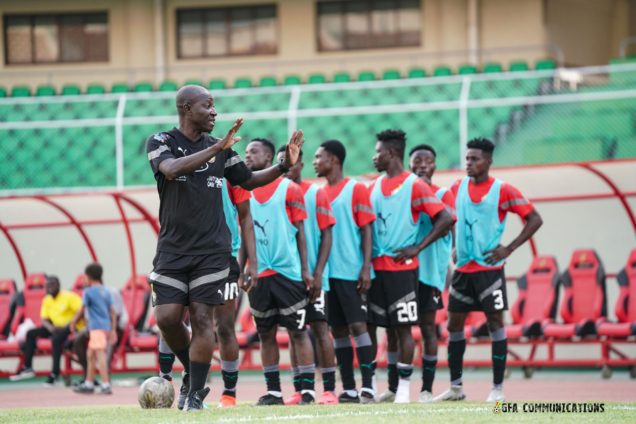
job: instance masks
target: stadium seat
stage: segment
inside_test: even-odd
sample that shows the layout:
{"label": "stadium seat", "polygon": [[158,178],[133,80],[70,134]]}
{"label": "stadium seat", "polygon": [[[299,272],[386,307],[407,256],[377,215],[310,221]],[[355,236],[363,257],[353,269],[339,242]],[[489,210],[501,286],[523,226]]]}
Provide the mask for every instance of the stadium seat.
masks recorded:
{"label": "stadium seat", "polygon": [[564,288],[564,296],[561,302],[560,313],[564,324],[549,324],[544,327],[544,336],[548,337],[563,338],[590,336],[597,333],[596,329],[597,325],[606,315],[606,303],[605,272],[601,262],[595,251],[591,249],[582,249],[574,252],[572,256],[567,270],[561,277],[561,283]]}
{"label": "stadium seat", "polygon": [[512,62],[509,66],[509,71],[512,72],[524,71],[528,71],[529,69],[528,63],[524,61],[515,61],[517,62]]}
{"label": "stadium seat", "polygon": [[100,84],[89,84],[87,87],[86,94],[104,94],[106,90],[104,86]]}
{"label": "stadium seat", "polygon": [[527,272],[517,280],[518,296],[510,311],[512,318],[513,324],[506,327],[507,336],[512,339],[524,337],[538,337],[543,335],[543,327],[555,320],[558,301],[558,294],[559,276],[557,263],[555,258],[551,256],[536,256]]}
{"label": "stadium seat", "polygon": [[131,277],[122,289],[122,299],[129,316],[129,322],[134,329],[141,330],[143,327],[147,312],[148,301],[150,294],[150,287],[146,275],[138,275],[135,277]]}
{"label": "stadium seat", "polygon": [[129,86],[125,83],[114,83],[111,87],[111,92],[114,93],[125,93],[129,91]]}
{"label": "stadium seat", "polygon": [[11,92],[11,96],[14,97],[27,97],[31,96],[31,89],[27,86],[13,86]]}
{"label": "stadium seat", "polygon": [[7,92],[5,88],[4,87],[0,87],[0,98],[5,98],[7,96]]}
{"label": "stadium seat", "polygon": [[482,72],[485,73],[498,73],[503,71],[501,64],[497,63],[488,63],[484,65]]}
{"label": "stadium seat", "polygon": [[458,74],[460,75],[473,74],[477,73],[477,67],[476,67],[472,65],[461,65],[458,69]]}
{"label": "stadium seat", "polygon": [[542,60],[537,60],[535,63],[535,69],[538,70],[549,70],[556,69],[556,63],[554,60],[550,59],[540,59]]}
{"label": "stadium seat", "polygon": [[177,91],[178,89],[176,82],[169,80],[165,80],[159,85],[158,90],[158,91],[163,92],[168,92]]}
{"label": "stadium seat", "polygon": [[211,79],[208,83],[208,89],[212,90],[216,90],[225,89],[227,85],[226,84],[225,80],[221,79]]}
{"label": "stadium seat", "polygon": [[385,80],[392,80],[401,79],[401,75],[399,70],[391,69],[383,72],[382,79]]}
{"label": "stadium seat", "polygon": [[23,304],[17,306],[11,327],[11,333],[15,334],[18,326],[25,319],[30,319],[36,327],[41,325],[41,321],[40,312],[42,301],[46,293],[45,289],[46,275],[42,273],[28,275],[24,283],[24,288],[22,292]]}
{"label": "stadium seat", "polygon": [[307,82],[310,84],[321,84],[326,82],[326,78],[323,74],[319,74],[315,73],[317,74],[311,74],[308,78]]}
{"label": "stadium seat", "polygon": [[62,88],[61,95],[79,95],[81,94],[81,90],[79,86],[72,84],[67,84],[69,85],[64,85]]}
{"label": "stadium seat", "polygon": [[0,279],[0,340],[6,339],[10,333],[11,323],[16,308],[15,301],[17,294],[16,282],[12,279]]}
{"label": "stadium seat", "polygon": [[137,83],[134,87],[134,92],[151,92],[153,91],[153,87],[152,83],[148,82],[139,82],[141,83]]}
{"label": "stadium seat", "polygon": [[54,87],[53,86],[45,85],[41,85],[43,86],[38,86],[36,90],[36,96],[54,96],[56,95],[56,91]]}
{"label": "stadium seat", "polygon": [[448,76],[452,75],[452,71],[449,67],[445,66],[438,66],[433,72],[433,76],[437,76],[435,77],[442,76]]}
{"label": "stadium seat", "polygon": [[248,88],[252,87],[252,80],[246,77],[242,77],[235,80],[234,84],[234,88]]}
{"label": "stadium seat", "polygon": [[376,78],[374,72],[370,71],[360,71],[358,75],[357,80],[360,81],[374,81]]}
{"label": "stadium seat", "polygon": [[79,274],[76,278],[70,290],[77,294],[81,297],[82,295],[87,282],[85,274]]}
{"label": "stadium seat", "polygon": [[349,82],[351,81],[351,77],[349,73],[347,72],[338,72],[336,73],[335,73],[333,78],[333,82],[338,83],[345,82]]}
{"label": "stadium seat", "polygon": [[301,78],[297,75],[288,75],[284,77],[283,81],[283,85],[298,85],[302,83],[302,82]]}
{"label": "stadium seat", "polygon": [[407,77],[410,78],[422,78],[427,76],[426,70],[422,68],[413,68],[409,70]]}
{"label": "stadium seat", "polygon": [[277,82],[276,77],[272,76],[266,76],[259,79],[259,86],[262,87],[267,87],[276,86]]}
{"label": "stadium seat", "polygon": [[615,307],[615,313],[618,322],[614,323],[605,322],[598,325],[598,335],[616,338],[625,338],[636,335],[636,248],[630,254],[625,268],[620,271],[617,277],[617,281],[619,285],[619,295]]}

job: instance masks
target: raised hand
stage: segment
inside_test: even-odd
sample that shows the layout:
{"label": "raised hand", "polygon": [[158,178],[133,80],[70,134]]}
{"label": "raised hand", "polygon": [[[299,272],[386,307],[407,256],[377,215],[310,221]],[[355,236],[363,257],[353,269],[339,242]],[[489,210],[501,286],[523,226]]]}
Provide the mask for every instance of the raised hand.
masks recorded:
{"label": "raised hand", "polygon": [[295,165],[299,158],[301,149],[304,142],[303,138],[303,134],[302,130],[296,130],[292,135],[287,145],[286,144],[285,156],[283,164],[286,168],[290,168]]}
{"label": "raised hand", "polygon": [[229,149],[236,143],[241,140],[241,137],[237,137],[235,136],[238,131],[244,122],[242,118],[238,118],[234,123],[226,135],[221,141],[222,145],[222,149],[225,150]]}

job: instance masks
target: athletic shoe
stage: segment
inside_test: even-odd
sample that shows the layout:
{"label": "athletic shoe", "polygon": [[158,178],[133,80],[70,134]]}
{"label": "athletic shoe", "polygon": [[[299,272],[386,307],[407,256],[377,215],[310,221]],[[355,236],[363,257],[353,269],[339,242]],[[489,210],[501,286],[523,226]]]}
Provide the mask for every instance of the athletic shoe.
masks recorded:
{"label": "athletic shoe", "polygon": [[221,408],[228,408],[235,407],[236,405],[236,398],[235,396],[225,395],[225,394],[221,396],[218,407]]}
{"label": "athletic shoe", "polygon": [[323,392],[318,403],[324,405],[328,405],[339,404],[338,399],[333,391],[326,391],[324,392]]}
{"label": "athletic shoe", "polygon": [[106,386],[101,386],[101,389],[99,393],[105,395],[112,395],[112,389],[110,385],[110,384]]}
{"label": "athletic shoe", "polygon": [[397,394],[392,391],[387,389],[387,390],[380,395],[376,400],[380,403],[390,402],[394,402],[396,395]]}
{"label": "athletic shoe", "polygon": [[10,381],[19,381],[32,378],[36,376],[32,368],[22,368],[17,374],[10,376]]}
{"label": "athletic shoe", "polygon": [[90,386],[89,386],[84,383],[81,384],[73,388],[74,393],[87,394],[93,394],[95,390],[95,389],[94,385]]}
{"label": "athletic shoe", "polygon": [[297,404],[300,405],[307,405],[314,404],[315,402],[315,397],[310,393],[303,393],[301,397],[301,401]]}
{"label": "athletic shoe", "polygon": [[59,376],[58,376],[54,374],[50,374],[47,378],[44,383],[45,386],[53,387],[59,379]]}
{"label": "athletic shoe", "polygon": [[398,385],[397,391],[395,396],[394,403],[410,403],[410,381],[406,380],[400,379]]}
{"label": "athletic shoe", "polygon": [[189,374],[185,374],[182,380],[182,384],[180,388],[177,406],[179,410],[183,410],[184,408],[189,391]]}
{"label": "athletic shoe", "polygon": [[451,386],[451,388],[434,398],[434,401],[460,401],[465,399],[465,395],[463,392],[463,386]]}
{"label": "athletic shoe", "polygon": [[204,388],[196,391],[188,395],[186,400],[186,404],[184,410],[191,411],[202,410],[206,408],[203,401],[210,391],[209,386]]}
{"label": "athletic shoe", "polygon": [[275,396],[269,393],[265,395],[260,397],[257,402],[255,406],[263,406],[280,405],[284,405],[284,401],[282,397]]}
{"label": "athletic shoe", "polygon": [[360,403],[360,399],[358,395],[353,396],[348,394],[347,392],[344,392],[339,395],[338,399],[339,403]]}
{"label": "athletic shoe", "polygon": [[505,398],[504,394],[502,389],[498,389],[494,388],[490,391],[490,393],[486,401],[487,402],[489,403],[504,402]]}
{"label": "athletic shoe", "polygon": [[284,401],[284,404],[287,405],[296,405],[301,402],[302,396],[300,392],[294,392],[291,397]]}
{"label": "athletic shoe", "polygon": [[421,391],[419,397],[418,402],[421,403],[429,403],[433,402],[434,398],[431,392],[427,391]]}
{"label": "athletic shoe", "polygon": [[373,390],[368,388],[362,388],[359,395],[360,403],[363,404],[369,404],[376,403],[375,394]]}

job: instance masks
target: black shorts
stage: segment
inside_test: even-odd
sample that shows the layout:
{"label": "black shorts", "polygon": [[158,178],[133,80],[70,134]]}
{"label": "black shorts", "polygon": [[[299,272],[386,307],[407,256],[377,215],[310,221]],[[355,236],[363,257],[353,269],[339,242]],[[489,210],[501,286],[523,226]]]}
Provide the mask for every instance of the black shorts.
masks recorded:
{"label": "black shorts", "polygon": [[420,283],[418,290],[418,313],[420,316],[425,313],[440,310],[444,308],[443,302],[440,291],[436,288],[429,285]]}
{"label": "black shorts", "polygon": [[224,299],[225,302],[234,302],[239,296],[238,278],[240,273],[239,265],[235,257],[231,256],[230,259],[230,269],[228,277],[226,280],[223,291]]}
{"label": "black shorts", "polygon": [[305,328],[307,314],[305,307],[308,303],[307,291],[303,282],[290,280],[279,273],[271,276],[259,278],[257,285],[249,293],[250,306],[257,327],[264,330],[270,329],[277,324],[293,330],[301,330]]}
{"label": "black shorts", "polygon": [[368,320],[369,324],[389,328],[402,325],[413,325],[418,323],[418,315],[417,292],[419,284],[418,277],[418,270],[410,270],[408,271],[376,271],[376,277],[373,281],[368,297],[369,316]]}
{"label": "black shorts", "polygon": [[327,293],[321,290],[320,295],[317,297],[315,302],[307,304],[306,308],[306,322],[309,323],[320,321],[327,321],[327,306],[328,304]]}
{"label": "black shorts", "polygon": [[482,311],[486,313],[492,313],[508,309],[505,274],[503,268],[498,270],[486,271],[471,273],[454,272],[449,292],[449,299],[448,312],[459,312]]}
{"label": "black shorts", "polygon": [[212,305],[223,304],[223,291],[225,282],[229,274],[230,268],[229,258],[232,257],[228,253],[204,255],[182,255],[164,252],[157,252],[153,262],[154,269],[149,278],[152,288],[152,297],[153,305],[172,304],[188,305],[189,303],[194,302]]}
{"label": "black shorts", "polygon": [[326,296],[328,300],[327,319],[329,325],[333,327],[346,326],[354,323],[367,321],[367,307],[366,296],[359,293],[356,288],[358,281],[353,281],[330,278],[330,290]]}

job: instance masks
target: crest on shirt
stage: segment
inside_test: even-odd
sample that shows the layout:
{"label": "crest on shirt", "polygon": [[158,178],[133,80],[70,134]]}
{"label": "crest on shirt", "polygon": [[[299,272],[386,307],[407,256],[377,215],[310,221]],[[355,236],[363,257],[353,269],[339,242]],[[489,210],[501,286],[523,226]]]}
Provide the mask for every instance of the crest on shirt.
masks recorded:
{"label": "crest on shirt", "polygon": [[157,141],[158,141],[163,144],[166,144],[170,137],[167,133],[157,133],[152,137]]}
{"label": "crest on shirt", "polygon": [[222,188],[223,183],[223,179],[213,176],[209,176],[207,179],[207,187],[212,188]]}

